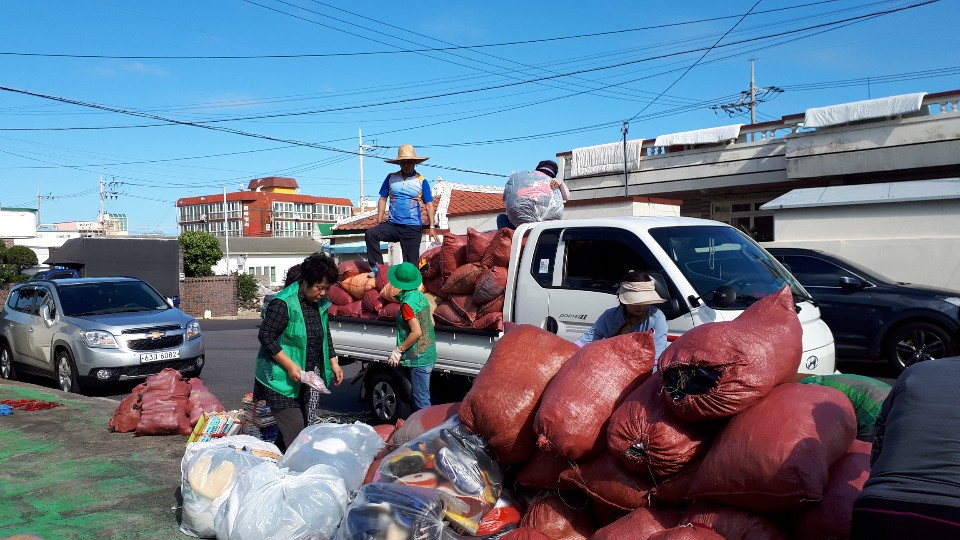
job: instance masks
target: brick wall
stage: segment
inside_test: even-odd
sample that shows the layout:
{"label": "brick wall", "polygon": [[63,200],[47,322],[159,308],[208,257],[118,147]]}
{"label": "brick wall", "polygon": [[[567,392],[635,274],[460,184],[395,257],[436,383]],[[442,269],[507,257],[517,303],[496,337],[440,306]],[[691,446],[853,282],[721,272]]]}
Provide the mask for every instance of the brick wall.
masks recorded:
{"label": "brick wall", "polygon": [[236,291],[236,276],[215,276],[202,278],[186,278],[180,282],[180,294],[181,298],[180,309],[193,317],[202,318],[205,310],[211,310],[211,317],[235,317],[238,313],[238,299]]}
{"label": "brick wall", "polygon": [[9,295],[9,291],[13,284],[4,284],[0,283],[0,306],[4,305]]}

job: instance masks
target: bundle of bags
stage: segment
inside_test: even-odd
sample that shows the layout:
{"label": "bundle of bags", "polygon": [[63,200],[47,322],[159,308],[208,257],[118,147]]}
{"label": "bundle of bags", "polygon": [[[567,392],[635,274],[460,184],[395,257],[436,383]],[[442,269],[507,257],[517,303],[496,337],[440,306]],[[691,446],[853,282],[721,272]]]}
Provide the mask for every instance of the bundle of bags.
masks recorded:
{"label": "bundle of bags", "polygon": [[202,380],[195,378],[184,380],[180,372],[170,368],[165,368],[158,374],[148,377],[145,382],[135,387],[130,394],[121,401],[108,423],[109,430],[117,432],[126,432],[135,431],[137,436],[148,435],[191,435],[204,413],[225,412],[225,408],[220,402],[205,386]]}
{"label": "bundle of bags", "polygon": [[[422,289],[430,302],[435,325],[499,331],[503,329],[503,305],[513,233],[512,228],[482,233],[470,228],[467,235],[445,234],[442,245],[426,251],[421,255],[419,265],[423,280]],[[328,297],[332,303],[329,313],[338,316],[395,321],[400,308],[396,298],[397,291],[388,283],[388,265],[380,265],[375,278],[369,277],[371,270],[369,263],[362,261],[347,261],[339,265],[339,281],[328,290]]]}

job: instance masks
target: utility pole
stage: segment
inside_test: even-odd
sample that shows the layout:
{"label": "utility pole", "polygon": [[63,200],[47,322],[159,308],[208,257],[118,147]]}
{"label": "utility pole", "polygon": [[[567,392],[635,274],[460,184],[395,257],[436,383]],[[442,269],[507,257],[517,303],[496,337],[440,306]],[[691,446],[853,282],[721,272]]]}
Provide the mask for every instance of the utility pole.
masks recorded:
{"label": "utility pole", "polygon": [[755,73],[755,59],[750,59],[751,68],[750,75],[750,102],[751,120],[751,124],[756,124],[756,96]]}
{"label": "utility pole", "polygon": [[627,151],[626,147],[627,143],[628,121],[624,121],[621,128],[623,141],[622,143],[623,153],[624,175],[624,196],[627,197],[629,189],[628,177],[627,158]]}
{"label": "utility pole", "polygon": [[719,105],[714,105],[709,107],[715,111],[721,110],[731,117],[740,116],[749,113],[751,124],[756,124],[757,106],[761,103],[772,100],[777,95],[784,91],[776,86],[766,87],[757,87],[755,79],[755,59],[750,59],[751,66],[750,71],[750,78],[748,90],[741,92],[741,97],[737,100],[731,103]]}
{"label": "utility pole", "polygon": [[364,212],[364,170],[363,166],[364,148],[362,140],[362,128],[358,128],[359,138],[359,171],[360,189],[360,193],[358,205],[360,212]]}
{"label": "utility pole", "polygon": [[227,215],[227,188],[224,186],[223,191],[224,196],[223,203],[224,210],[223,215],[224,225],[226,260],[226,271],[227,275],[230,275],[230,262],[229,239],[229,232]]}

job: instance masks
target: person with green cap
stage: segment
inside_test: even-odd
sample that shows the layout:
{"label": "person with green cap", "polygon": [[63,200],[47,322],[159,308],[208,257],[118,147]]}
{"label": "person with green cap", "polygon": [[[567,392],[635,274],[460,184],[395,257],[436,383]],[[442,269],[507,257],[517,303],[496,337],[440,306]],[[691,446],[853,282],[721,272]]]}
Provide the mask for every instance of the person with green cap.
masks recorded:
{"label": "person with green cap", "polygon": [[408,262],[390,267],[388,273],[389,283],[399,291],[396,296],[401,308],[397,316],[397,346],[388,358],[388,364],[393,367],[402,366],[410,370],[411,387],[411,401],[415,411],[431,406],[430,391],[430,376],[437,357],[434,329],[430,306],[426,296],[418,289],[422,282],[422,277],[417,267]]}

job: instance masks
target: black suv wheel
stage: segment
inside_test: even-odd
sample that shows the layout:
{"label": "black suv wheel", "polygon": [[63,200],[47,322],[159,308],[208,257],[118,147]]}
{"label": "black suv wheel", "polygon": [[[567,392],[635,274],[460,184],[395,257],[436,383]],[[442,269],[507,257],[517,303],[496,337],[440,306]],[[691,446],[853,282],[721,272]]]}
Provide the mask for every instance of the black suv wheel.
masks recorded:
{"label": "black suv wheel", "polygon": [[950,336],[944,329],[934,323],[926,322],[911,322],[895,328],[889,332],[885,343],[885,357],[894,368],[900,371],[913,364],[923,361],[943,358],[950,355],[952,350]]}

